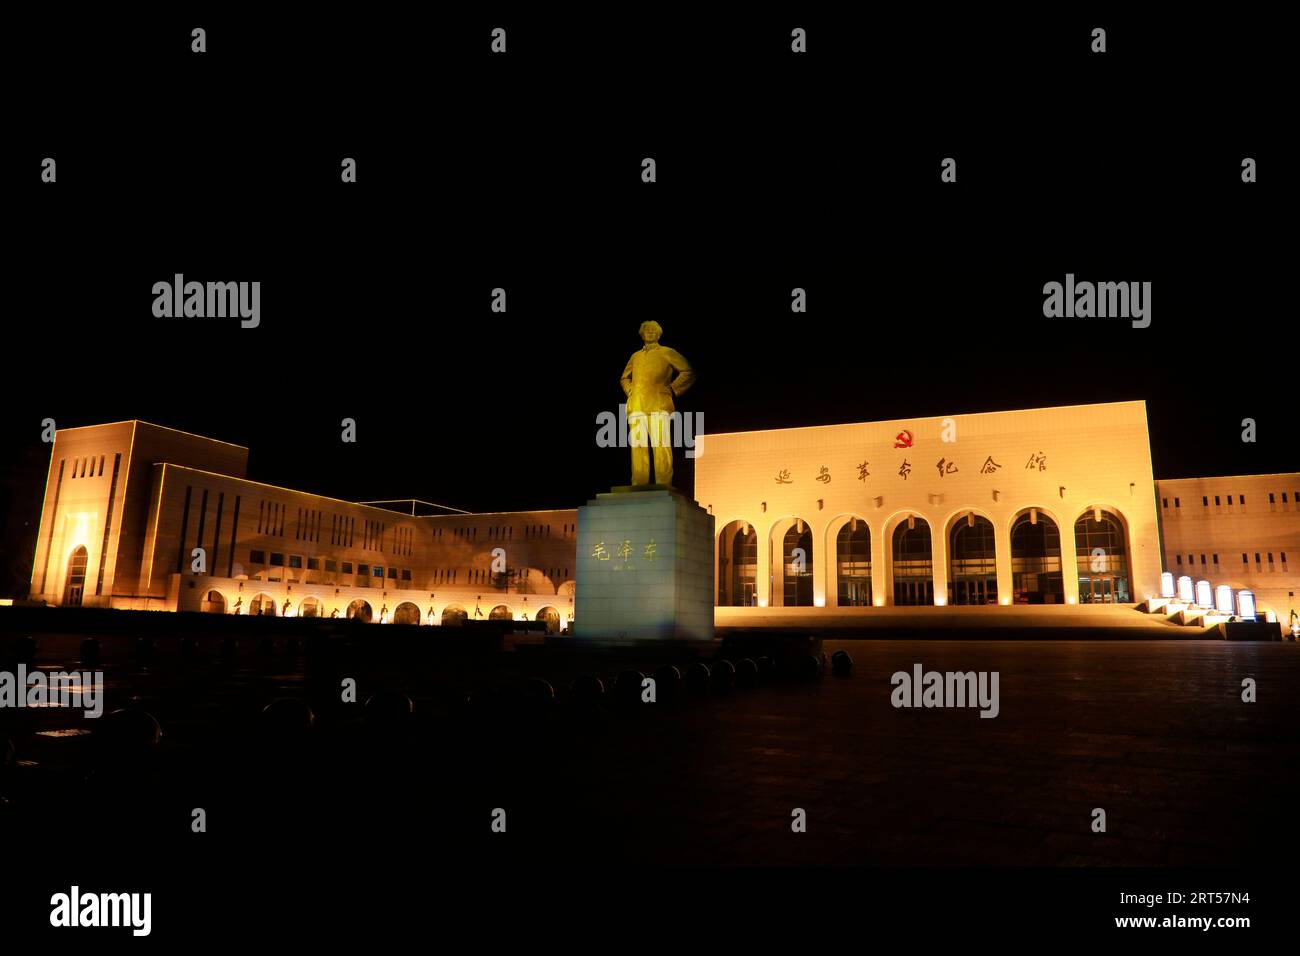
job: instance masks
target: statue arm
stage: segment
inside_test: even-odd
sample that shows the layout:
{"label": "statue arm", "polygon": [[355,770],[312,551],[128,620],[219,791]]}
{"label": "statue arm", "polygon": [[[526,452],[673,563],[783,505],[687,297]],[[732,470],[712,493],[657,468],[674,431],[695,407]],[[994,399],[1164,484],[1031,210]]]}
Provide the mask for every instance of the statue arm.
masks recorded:
{"label": "statue arm", "polygon": [[630,357],[621,377],[621,385],[625,395],[630,396],[632,390],[633,376],[633,361]]}
{"label": "statue arm", "polygon": [[670,358],[671,364],[677,373],[670,386],[675,396],[679,395],[689,389],[695,380],[695,373],[684,357],[673,349]]}

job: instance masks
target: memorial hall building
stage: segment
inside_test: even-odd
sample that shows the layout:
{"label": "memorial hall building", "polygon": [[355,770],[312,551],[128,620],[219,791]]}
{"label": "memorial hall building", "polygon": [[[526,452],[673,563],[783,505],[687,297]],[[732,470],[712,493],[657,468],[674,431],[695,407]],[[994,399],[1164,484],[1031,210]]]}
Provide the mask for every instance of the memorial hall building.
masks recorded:
{"label": "memorial hall building", "polygon": [[[695,499],[713,517],[715,602],[731,624],[748,616],[744,608],[816,607],[869,609],[890,606],[1135,604],[1162,594],[1162,573],[1253,592],[1259,609],[1285,620],[1294,603],[1300,547],[1300,474],[1155,480],[1145,404],[1141,401],[707,435],[697,438]],[[30,588],[30,598],[53,605],[350,618],[377,623],[440,625],[475,619],[543,620],[553,632],[573,624],[577,563],[577,509],[472,514],[422,502],[348,502],[249,480],[247,448],[147,423],[132,421],[58,430],[53,445]]]}
{"label": "memorial hall building", "polygon": [[554,632],[572,619],[576,510],[470,514],[419,502],[351,503],[246,479],[248,448],[138,421],[60,429],[55,436],[32,576],[31,597],[51,604],[227,613],[355,618],[376,623],[441,624],[473,619],[544,620]]}
{"label": "memorial hall building", "polygon": [[717,606],[790,607],[1139,603],[1162,594],[1162,572],[1253,591],[1259,608],[1286,620],[1298,579],[1292,561],[1300,547],[1300,485],[1299,474],[1155,481],[1153,474],[1145,402],[1136,401],[929,418],[705,435],[696,464],[696,499],[715,517]]}

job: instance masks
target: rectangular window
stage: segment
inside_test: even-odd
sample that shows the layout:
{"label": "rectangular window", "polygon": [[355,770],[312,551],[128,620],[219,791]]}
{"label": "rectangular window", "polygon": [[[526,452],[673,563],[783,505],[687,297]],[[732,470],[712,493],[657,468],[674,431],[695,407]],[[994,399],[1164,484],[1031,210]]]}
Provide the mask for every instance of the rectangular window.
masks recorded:
{"label": "rectangular window", "polygon": [[1206,564],[1206,555],[1202,553],[1200,556],[1200,562],[1203,568]]}
{"label": "rectangular window", "polygon": [[289,555],[289,562],[288,566],[292,569],[302,569],[302,556],[296,555]]}
{"label": "rectangular window", "polygon": [[1220,496],[1216,495],[1215,497],[1215,501],[1216,507],[1222,506],[1221,505],[1221,500]]}
{"label": "rectangular window", "polygon": [[265,563],[265,552],[262,550],[251,550],[249,556],[250,563],[263,564]]}
{"label": "rectangular window", "polygon": [[1242,553],[1242,556],[1243,564],[1248,564],[1248,557],[1247,553]]}
{"label": "rectangular window", "polygon": [[[401,579],[404,581],[411,581],[412,579],[411,571],[408,569],[403,569],[401,573]],[[1285,562],[1285,555],[1283,559]]]}
{"label": "rectangular window", "polygon": [[284,566],[284,555],[281,553],[271,553],[270,558],[270,564],[273,566]]}
{"label": "rectangular window", "polygon": [[[1162,498],[1162,507],[1168,509],[1168,498]],[[567,525],[566,527],[566,534],[567,532]]]}
{"label": "rectangular window", "polygon": [[313,557],[307,557],[307,569],[318,571],[320,570],[320,559]]}
{"label": "rectangular window", "polygon": [[1269,492],[1269,504],[1275,504],[1275,493]]}
{"label": "rectangular window", "polygon": [[1219,557],[1217,553],[1212,555],[1212,559],[1213,563],[1216,567],[1219,565]]}
{"label": "rectangular window", "polygon": [[373,577],[380,578],[382,579],[384,576],[384,570],[382,566],[373,566],[372,573]]}
{"label": "rectangular window", "polygon": [[1246,503],[1246,499],[1245,495],[1241,495],[1239,498],[1239,502],[1243,507]]}
{"label": "rectangular window", "polygon": [[1255,562],[1257,565],[1260,564],[1260,553],[1255,553],[1254,558],[1255,558]]}
{"label": "rectangular window", "polygon": [[325,570],[328,572],[337,572],[337,561],[333,559],[326,559],[325,564]]}
{"label": "rectangular window", "polygon": [[1228,494],[1227,499],[1227,504],[1230,506],[1234,505],[1233,504],[1233,496]]}
{"label": "rectangular window", "polygon": [[353,574],[353,566],[351,562],[342,562],[341,567],[341,572],[345,574]]}
{"label": "rectangular window", "polygon": [[390,579],[396,580],[398,576],[397,569],[393,567],[389,567],[387,577]]}
{"label": "rectangular window", "polygon": [[1180,500],[1177,496],[1174,499],[1174,507],[1176,508],[1180,508]]}
{"label": "rectangular window", "polygon": [[1178,566],[1182,566],[1183,562],[1181,554],[1176,556],[1176,562]]}
{"label": "rectangular window", "polygon": [[1203,501],[1203,505],[1204,507],[1208,507],[1208,496],[1203,496],[1202,501]]}

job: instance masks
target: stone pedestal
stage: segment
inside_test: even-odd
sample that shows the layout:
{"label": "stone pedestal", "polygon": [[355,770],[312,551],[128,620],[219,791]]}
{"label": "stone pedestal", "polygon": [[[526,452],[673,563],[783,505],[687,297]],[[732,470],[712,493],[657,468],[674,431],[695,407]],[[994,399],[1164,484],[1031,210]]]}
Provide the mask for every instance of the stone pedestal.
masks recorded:
{"label": "stone pedestal", "polygon": [[577,510],[577,561],[574,632],[576,638],[615,642],[643,640],[712,641],[714,632],[713,516],[681,492],[661,485],[602,493]]}

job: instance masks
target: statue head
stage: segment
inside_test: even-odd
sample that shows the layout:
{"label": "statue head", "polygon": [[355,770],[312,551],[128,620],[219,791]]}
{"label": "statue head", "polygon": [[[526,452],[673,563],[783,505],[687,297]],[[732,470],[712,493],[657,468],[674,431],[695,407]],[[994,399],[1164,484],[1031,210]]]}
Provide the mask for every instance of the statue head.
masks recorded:
{"label": "statue head", "polygon": [[642,323],[639,328],[639,334],[643,341],[647,344],[657,343],[662,334],[662,327],[655,320],[649,320]]}

